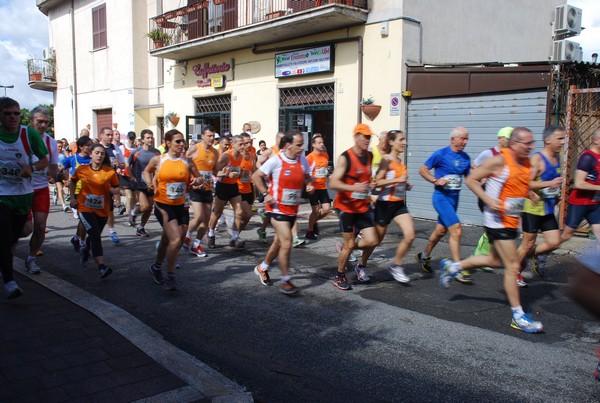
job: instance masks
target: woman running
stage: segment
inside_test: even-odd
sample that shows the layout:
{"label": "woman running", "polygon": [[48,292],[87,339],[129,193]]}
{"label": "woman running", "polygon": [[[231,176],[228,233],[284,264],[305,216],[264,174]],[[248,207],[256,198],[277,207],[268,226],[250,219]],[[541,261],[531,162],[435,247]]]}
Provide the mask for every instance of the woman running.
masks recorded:
{"label": "woman running", "polygon": [[406,207],[405,199],[406,191],[412,187],[407,182],[408,177],[406,167],[402,160],[406,147],[406,136],[402,131],[394,130],[387,133],[384,149],[385,154],[382,159],[376,177],[376,186],[382,188],[378,196],[375,207],[375,226],[381,243],[386,233],[388,226],[392,220],[398,225],[403,234],[403,238],[398,245],[393,263],[389,271],[397,282],[407,283],[410,279],[404,272],[402,264],[405,255],[408,251],[415,237],[413,220]]}
{"label": "woman running", "polygon": [[94,144],[90,152],[91,160],[89,165],[79,165],[72,176],[69,186],[71,194],[75,196],[75,190],[79,181],[81,184],[81,188],[76,198],[72,198],[70,202],[72,208],[78,209],[79,219],[88,234],[85,245],[81,250],[81,264],[86,265],[90,255],[90,249],[98,267],[101,280],[112,273],[112,269],[105,265],[101,240],[101,234],[107,222],[110,211],[110,201],[112,196],[120,192],[119,183],[116,172],[111,166],[110,161],[102,144]]}
{"label": "woman running", "polygon": [[[188,210],[185,205],[187,188],[192,174],[196,177],[191,185],[199,185],[203,179],[192,160],[185,157],[185,140],[182,133],[174,129],[165,133],[165,153],[152,158],[143,173],[144,180],[149,189],[154,190],[155,215],[163,230],[160,242],[158,246],[155,263],[150,266],[149,270],[156,284],[164,284],[168,290],[176,290],[175,273],[177,255],[183,243],[189,221]],[[167,275],[163,278],[161,265],[166,256],[167,263]]]}

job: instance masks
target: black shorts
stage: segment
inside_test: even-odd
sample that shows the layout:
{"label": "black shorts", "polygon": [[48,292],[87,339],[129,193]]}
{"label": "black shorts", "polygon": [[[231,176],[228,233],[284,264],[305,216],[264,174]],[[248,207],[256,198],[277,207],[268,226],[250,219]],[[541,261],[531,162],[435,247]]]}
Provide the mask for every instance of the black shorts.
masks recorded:
{"label": "black shorts", "polygon": [[600,224],[600,204],[588,205],[577,205],[569,204],[565,224],[566,225],[572,228],[578,228],[584,218],[587,220],[590,225]]}
{"label": "black shorts", "polygon": [[241,199],[242,201],[246,201],[248,204],[252,206],[254,202],[254,194],[253,192],[251,193],[240,193]]}
{"label": "black shorts", "polygon": [[289,222],[291,226],[293,226],[296,220],[296,216],[282,214],[280,213],[267,212],[267,216],[268,216],[270,220],[274,220],[282,222]]}
{"label": "black shorts", "polygon": [[157,219],[160,225],[164,226],[163,220],[163,216],[162,212],[157,209],[159,208],[167,213],[168,221],[177,220],[178,225],[189,224],[189,214],[183,204],[177,205],[169,205],[155,202],[155,208],[154,212]]}
{"label": "black shorts", "polygon": [[197,202],[207,204],[211,204],[213,201],[213,195],[211,190],[194,189],[190,189],[189,192],[190,200],[194,202]]}
{"label": "black shorts", "polygon": [[485,227],[485,232],[491,244],[496,240],[514,240],[518,237],[518,232],[516,228],[491,228]]}
{"label": "black shorts", "polygon": [[321,204],[330,204],[331,202],[327,189],[316,189],[312,195],[309,195],[310,205],[313,206]]}
{"label": "black shorts", "polygon": [[112,197],[110,197],[110,212],[113,212],[114,210],[114,198]]}
{"label": "black shorts", "polygon": [[527,213],[522,213],[521,216],[522,227],[522,231],[528,233],[536,233],[540,231],[543,232],[559,229],[558,223],[554,214],[549,214],[541,216]]}
{"label": "black shorts", "polygon": [[141,193],[145,194],[148,198],[154,197],[154,190],[143,187],[145,188],[135,188],[134,190]]}
{"label": "black shorts", "polygon": [[348,213],[340,211],[338,215],[341,232],[345,233],[357,231],[358,232],[363,229],[371,227],[374,227],[373,215],[371,211],[368,211],[364,213]]}
{"label": "black shorts", "polygon": [[118,175],[119,183],[121,189],[132,189],[132,183],[129,176]]}
{"label": "black shorts", "polygon": [[240,196],[238,185],[236,184],[226,184],[221,182],[217,182],[215,189],[215,196],[224,201],[228,201],[235,197]]}
{"label": "black shorts", "polygon": [[408,214],[408,210],[404,201],[377,201],[375,205],[374,218],[376,224],[380,226],[385,226],[389,225],[394,218],[399,215]]}

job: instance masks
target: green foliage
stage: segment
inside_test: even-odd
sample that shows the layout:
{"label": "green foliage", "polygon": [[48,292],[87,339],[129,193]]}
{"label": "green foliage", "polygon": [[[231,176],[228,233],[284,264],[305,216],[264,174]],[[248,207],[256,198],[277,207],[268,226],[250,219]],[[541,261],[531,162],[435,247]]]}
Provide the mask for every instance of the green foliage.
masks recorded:
{"label": "green foliage", "polygon": [[[50,136],[54,138],[54,116],[53,111],[54,109],[54,105],[45,104],[41,104],[37,106],[50,110],[49,122],[50,122],[46,131]],[[30,123],[31,111],[26,108],[21,108],[21,112],[20,123],[22,125],[29,125]]]}

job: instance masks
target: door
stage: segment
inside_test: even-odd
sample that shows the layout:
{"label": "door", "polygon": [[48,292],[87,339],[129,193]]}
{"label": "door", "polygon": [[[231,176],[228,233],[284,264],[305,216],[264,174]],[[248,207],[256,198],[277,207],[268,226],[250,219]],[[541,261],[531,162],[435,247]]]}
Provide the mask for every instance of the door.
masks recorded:
{"label": "door", "polygon": [[304,134],[305,153],[310,153],[312,150],[312,135],[319,132],[322,136],[329,155],[330,163],[332,166],[333,150],[333,109],[324,109],[316,110],[304,109],[298,110],[289,108],[286,112],[286,130],[298,130]]}
{"label": "door", "polygon": [[[112,109],[103,109],[95,111],[96,119],[96,137],[97,139],[101,129],[105,127],[112,128]],[[89,136],[94,137],[92,133]]]}

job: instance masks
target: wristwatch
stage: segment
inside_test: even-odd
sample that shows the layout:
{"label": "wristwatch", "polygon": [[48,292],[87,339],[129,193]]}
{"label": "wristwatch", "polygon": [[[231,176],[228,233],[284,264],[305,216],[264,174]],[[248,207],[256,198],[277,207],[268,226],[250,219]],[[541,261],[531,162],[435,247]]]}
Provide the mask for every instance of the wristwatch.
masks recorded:
{"label": "wristwatch", "polygon": [[263,197],[267,197],[265,196],[269,195],[268,191],[264,192],[262,194]]}

